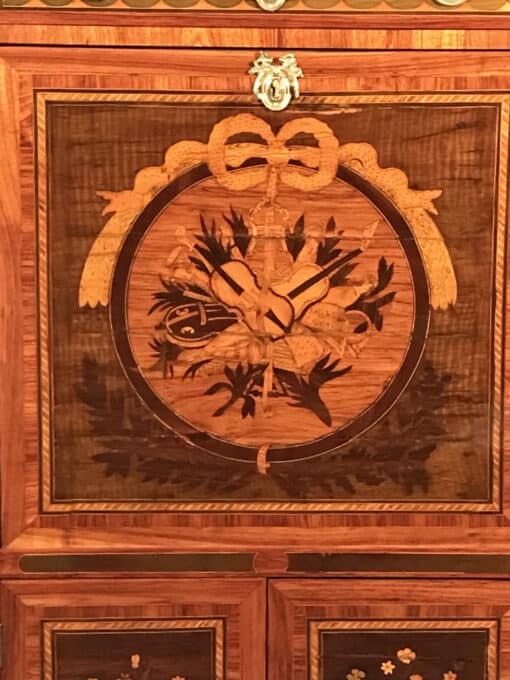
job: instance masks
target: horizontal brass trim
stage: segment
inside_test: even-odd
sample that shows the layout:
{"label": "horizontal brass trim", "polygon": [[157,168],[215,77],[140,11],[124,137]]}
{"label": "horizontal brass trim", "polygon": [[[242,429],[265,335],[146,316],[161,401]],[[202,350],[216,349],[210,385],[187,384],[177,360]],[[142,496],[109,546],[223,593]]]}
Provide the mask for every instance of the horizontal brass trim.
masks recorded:
{"label": "horizontal brass trim", "polygon": [[[483,555],[463,554],[430,554],[410,553],[406,554],[354,553],[289,553],[286,574],[299,573],[354,573],[367,572],[404,573],[423,573],[490,574],[510,576],[510,555],[487,554]],[[144,572],[161,573],[184,572],[254,572],[254,553],[195,553],[163,554],[159,553],[111,554],[65,554],[23,555],[19,561],[19,569],[25,573],[106,572]]]}
{"label": "horizontal brass trim", "polygon": [[252,572],[254,555],[250,553],[211,553],[189,554],[140,554],[65,554],[23,555],[19,561],[19,568],[25,573],[86,572]]}
{"label": "horizontal brass trim", "polygon": [[505,575],[510,576],[510,555],[487,554],[483,555],[463,554],[390,554],[368,553],[361,554],[351,553],[290,553],[288,557],[289,561],[288,572],[383,572],[446,573],[463,573],[467,574],[486,573]]}

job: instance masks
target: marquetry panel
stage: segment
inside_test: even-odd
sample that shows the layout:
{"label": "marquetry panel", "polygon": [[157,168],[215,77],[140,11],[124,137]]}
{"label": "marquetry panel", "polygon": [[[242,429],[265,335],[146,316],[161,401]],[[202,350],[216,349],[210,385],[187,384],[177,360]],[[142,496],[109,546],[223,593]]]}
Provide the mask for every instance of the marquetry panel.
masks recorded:
{"label": "marquetry panel", "polygon": [[224,639],[223,621],[219,619],[196,619],[89,621],[43,622],[43,676],[45,680],[67,680],[79,674],[83,677],[101,679],[116,676],[132,679],[170,675],[174,678],[201,677],[222,680],[225,676],[223,647]]}
{"label": "marquetry panel", "polygon": [[369,680],[386,677],[396,680],[430,680],[437,677],[446,680],[496,680],[507,676],[510,662],[510,592],[507,583],[434,581],[319,581],[273,581],[270,590],[270,607],[269,680],[290,676],[295,680],[339,680]]}
{"label": "marquetry panel", "polygon": [[[72,540],[112,548],[101,532],[113,530],[117,547],[167,546],[158,527],[172,535],[182,521],[200,531],[200,547],[254,545],[263,525],[279,549],[299,533],[300,548],[319,549],[345,529],[351,546],[406,549],[420,539],[419,525],[452,523],[456,530],[426,534],[430,543],[493,546],[506,522],[503,474],[503,390],[506,203],[509,99],[501,54],[449,56],[447,65],[435,55],[417,55],[413,67],[399,54],[297,54],[304,73],[302,96],[284,112],[268,112],[249,93],[251,52],[212,52],[206,68],[200,52],[124,52],[123,65],[106,50],[92,72],[87,50],[19,53],[6,49],[19,108],[13,107],[7,130],[19,123],[23,223],[6,222],[10,242],[21,248],[21,259],[3,253],[12,291],[13,322],[6,343],[12,399],[2,418],[8,453],[3,460],[8,542],[28,530],[16,550],[36,551],[46,528],[50,543]],[[306,532],[308,512],[336,513],[314,519],[319,532]],[[140,514],[150,530],[123,536],[123,527],[135,528]],[[194,533],[179,532],[175,546],[194,545]],[[22,397],[25,405],[24,432],[15,411]],[[88,524],[87,512],[101,513],[101,522]],[[481,544],[470,526],[488,534]],[[22,277],[23,299],[13,294]],[[376,531],[382,520],[388,532]]]}
{"label": "marquetry panel", "polygon": [[129,680],[176,680],[225,680],[229,678],[259,680],[263,673],[265,648],[264,585],[262,581],[239,580],[232,583],[205,579],[201,581],[167,580],[152,582],[146,580],[118,581],[114,585],[106,581],[48,584],[43,581],[22,584],[13,582],[3,584],[3,615],[5,650],[4,672],[13,680],[70,680],[76,678],[92,680],[111,680],[118,678]]}
{"label": "marquetry panel", "polygon": [[[294,112],[271,116],[239,104],[222,113],[229,97],[39,92],[37,97],[39,229],[39,261],[43,511],[102,509],[147,509],[202,509],[201,501],[217,509],[293,510],[291,499],[310,501],[310,509],[397,508],[491,510],[499,508],[501,329],[505,188],[496,171],[506,166],[508,103],[505,96],[399,95],[302,100],[304,108],[324,106],[329,122]],[[471,201],[462,175],[454,171],[440,228],[434,203],[444,192],[416,151],[422,190],[410,189],[403,170],[380,168],[377,148],[365,141],[340,145],[338,138],[367,139],[371,129],[383,127],[395,147],[397,130],[422,128],[427,117],[436,120],[428,133],[443,148],[441,129],[481,129],[492,137],[471,136],[486,172]],[[130,126],[141,131],[140,147],[145,157],[157,143],[153,130],[164,129],[163,165],[143,168],[118,131],[131,138]],[[131,159],[137,169],[132,190],[111,191],[115,173]],[[445,166],[456,167],[464,147],[453,141],[443,152]],[[458,229],[476,202],[470,236]],[[98,233],[96,224],[101,200],[106,223]],[[445,464],[458,470],[454,480],[439,472]],[[264,139],[263,146],[229,139]],[[283,146],[306,136],[312,140],[293,147]],[[483,199],[492,213],[488,230]],[[263,504],[255,502],[266,481]],[[54,189],[68,182],[69,193]],[[105,160],[93,159],[105,149]]]}

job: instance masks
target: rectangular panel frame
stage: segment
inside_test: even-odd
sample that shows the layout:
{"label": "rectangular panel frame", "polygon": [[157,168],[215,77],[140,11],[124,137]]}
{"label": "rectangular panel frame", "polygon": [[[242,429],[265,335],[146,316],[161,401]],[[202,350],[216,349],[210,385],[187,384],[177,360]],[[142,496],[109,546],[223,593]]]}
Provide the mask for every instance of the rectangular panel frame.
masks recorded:
{"label": "rectangular panel frame", "polygon": [[383,620],[329,620],[310,621],[309,644],[309,680],[323,680],[320,669],[321,647],[321,635],[323,631],[353,630],[366,631],[416,630],[427,631],[441,630],[442,632],[450,630],[459,631],[479,629],[488,630],[489,638],[487,666],[488,672],[486,680],[498,680],[497,674],[498,666],[498,620],[485,619],[479,620],[454,619],[450,620],[429,619],[425,621],[413,620],[397,620],[393,619]]}
{"label": "rectangular panel frame", "polygon": [[[42,513],[56,513],[98,511],[167,512],[223,511],[228,512],[303,512],[303,503],[288,501],[195,502],[177,501],[87,501],[53,502],[53,491],[52,402],[51,395],[52,375],[49,330],[51,326],[48,293],[49,284],[48,201],[48,188],[47,184],[48,158],[46,120],[48,102],[92,103],[183,103],[212,104],[217,102],[248,104],[254,100],[251,96],[206,95],[167,93],[63,92],[36,91],[35,96],[37,139],[38,252],[37,256],[38,268],[39,372],[41,444]],[[491,500],[487,502],[461,501],[453,502],[427,501],[306,501],[305,512],[402,512],[496,512],[501,509],[502,405],[504,292],[505,288],[505,249],[507,218],[507,177],[510,116],[510,94],[480,94],[468,92],[463,94],[439,93],[409,94],[334,95],[303,98],[305,105],[321,104],[342,107],[371,104],[457,104],[461,105],[496,104],[500,106],[500,117],[496,220],[493,271],[491,275],[495,285],[494,304],[494,322],[491,341],[494,351],[491,403],[489,409],[492,419],[489,449],[491,453],[490,473],[491,485]]]}
{"label": "rectangular panel frame", "polygon": [[[136,50],[124,52],[124,64],[119,64],[116,50],[103,50],[91,76],[89,52],[85,49],[68,50],[56,48],[49,53],[39,48],[3,48],[2,80],[5,91],[13,93],[3,111],[5,155],[14,161],[2,169],[1,183],[9,189],[2,202],[1,226],[6,236],[2,265],[4,273],[3,299],[11,321],[2,338],[6,368],[8,400],[2,412],[3,474],[4,543],[11,552],[38,551],[42,545],[53,550],[80,550],[165,549],[170,538],[177,550],[193,549],[198,538],[203,550],[225,550],[234,543],[246,549],[259,544],[262,535],[266,545],[313,550],[348,544],[353,551],[378,549],[405,552],[412,548],[430,551],[509,552],[510,534],[506,508],[510,495],[509,482],[504,483],[503,512],[488,515],[453,513],[449,516],[450,531],[431,512],[413,518],[411,523],[397,512],[386,521],[384,546],[380,542],[380,513],[364,513],[362,529],[356,517],[318,515],[313,531],[309,531],[306,513],[259,516],[249,514],[232,516],[222,512],[176,517],[143,511],[148,529],[136,529],[137,518],[113,512],[105,517],[105,526],[98,526],[92,514],[69,513],[58,518],[40,515],[38,492],[37,436],[35,371],[34,240],[31,139],[32,124],[32,93],[36,90],[61,89],[171,89],[175,91],[248,91],[252,83],[244,71],[254,53],[246,51],[210,53],[210,67],[203,67],[203,52],[190,50],[185,53],[144,50],[142,58]],[[417,94],[431,90],[490,93],[499,98],[509,79],[501,71],[507,53],[449,53],[444,71],[438,63],[441,54],[391,52],[381,53],[330,54],[310,53],[300,55],[311,88],[325,93],[343,87],[368,94],[406,89]],[[23,199],[11,188],[23,184]],[[426,542],[420,527],[427,527]],[[25,408],[23,422],[18,416]]]}
{"label": "rectangular panel frame", "polygon": [[190,619],[152,620],[148,619],[140,620],[80,621],[43,621],[43,680],[55,680],[58,662],[55,658],[54,639],[55,634],[64,631],[76,633],[83,632],[95,632],[144,631],[193,630],[215,630],[214,680],[226,680],[225,671],[224,638],[225,632],[223,619]]}

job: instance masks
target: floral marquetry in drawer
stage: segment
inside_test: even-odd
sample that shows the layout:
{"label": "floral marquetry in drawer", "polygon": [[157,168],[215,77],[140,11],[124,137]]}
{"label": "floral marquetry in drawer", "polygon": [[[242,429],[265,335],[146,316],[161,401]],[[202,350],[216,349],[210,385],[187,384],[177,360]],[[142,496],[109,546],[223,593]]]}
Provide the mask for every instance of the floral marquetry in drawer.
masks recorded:
{"label": "floral marquetry in drawer", "polygon": [[455,680],[459,677],[476,679],[485,677],[489,680],[497,679],[496,668],[497,622],[492,620],[429,620],[425,622],[413,620],[370,620],[357,622],[336,620],[315,621],[310,624],[310,677],[317,680],[338,677],[341,665],[340,676],[350,680],[359,680],[388,676],[395,680],[417,680],[436,677],[445,680]]}
{"label": "floral marquetry in drawer", "polygon": [[[34,190],[24,192],[24,233],[34,233],[31,204],[37,217],[37,271],[24,267],[26,336],[37,340],[37,366],[31,342],[25,344],[28,389],[37,377],[38,443],[29,438],[24,475],[34,475],[39,464],[41,521],[56,529],[70,512],[168,513],[235,513],[281,513],[333,512],[346,519],[363,510],[369,523],[393,512],[445,515],[492,526],[505,523],[502,489],[503,373],[508,95],[490,90],[490,75],[478,77],[485,87],[462,92],[450,74],[451,88],[423,91],[389,92],[383,81],[370,93],[367,56],[359,67],[347,56],[302,57],[303,94],[286,111],[268,111],[250,94],[227,95],[229,77],[220,78],[215,88],[188,94],[148,89],[149,76],[97,75],[95,90],[83,88],[79,58],[66,77],[37,75],[23,100],[21,160],[26,177],[34,177]],[[169,58],[169,84],[179,82],[179,63]],[[238,52],[232,69],[249,70],[249,56]],[[15,472],[19,451],[11,450],[7,475]],[[391,78],[405,67],[392,57]],[[409,529],[407,542],[416,541],[416,530]],[[35,411],[25,413],[33,428]],[[314,70],[322,74],[313,90]],[[333,74],[338,94],[330,93]]]}
{"label": "floral marquetry in drawer", "polygon": [[222,620],[207,619],[159,620],[82,621],[48,622],[43,623],[44,659],[43,677],[48,679],[67,680],[75,677],[120,680],[140,680],[170,677],[174,680],[192,678],[210,678],[214,680],[222,680],[225,676],[223,649],[224,626]]}

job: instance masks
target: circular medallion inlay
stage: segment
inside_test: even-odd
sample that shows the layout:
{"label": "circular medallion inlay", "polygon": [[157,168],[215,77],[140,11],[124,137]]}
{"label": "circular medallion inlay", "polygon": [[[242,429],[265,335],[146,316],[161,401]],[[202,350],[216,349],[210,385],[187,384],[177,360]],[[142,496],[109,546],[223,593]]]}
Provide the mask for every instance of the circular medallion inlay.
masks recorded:
{"label": "circular medallion inlay", "polygon": [[[406,387],[422,354],[429,320],[429,291],[423,261],[405,217],[381,190],[351,169],[340,165],[335,180],[317,191],[303,191],[284,183],[269,187],[266,181],[237,192],[218,182],[204,165],[182,175],[159,192],[134,221],[118,253],[112,282],[110,311],[115,347],[127,377],[148,408],[167,426],[210,453],[245,461],[254,461],[261,450],[269,450],[271,462],[298,460],[327,452],[359,436],[386,413]],[[230,172],[239,178],[259,167],[252,165]],[[302,170],[312,178],[314,170]]]}

